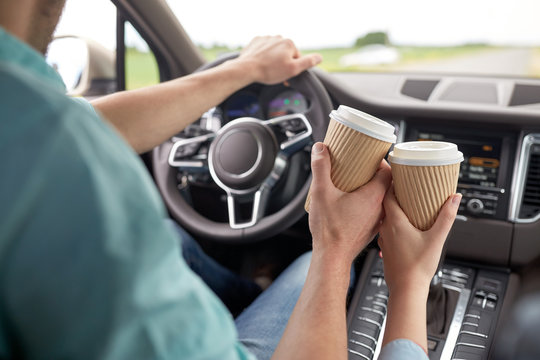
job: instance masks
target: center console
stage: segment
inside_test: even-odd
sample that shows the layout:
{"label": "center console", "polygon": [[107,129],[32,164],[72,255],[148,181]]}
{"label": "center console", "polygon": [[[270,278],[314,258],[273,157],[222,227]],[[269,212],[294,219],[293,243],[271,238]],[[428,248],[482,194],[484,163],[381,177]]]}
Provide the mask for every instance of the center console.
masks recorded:
{"label": "center console", "polygon": [[477,133],[474,128],[468,129],[452,129],[420,124],[416,124],[407,128],[406,141],[422,141],[431,140],[455,143],[464,156],[464,160],[461,164],[459,182],[457,191],[463,195],[459,215],[506,221],[508,219],[509,209],[509,196],[516,146],[515,134],[495,131],[488,132],[484,130]]}
{"label": "center console", "polygon": [[[435,332],[428,326],[428,351],[430,360],[441,359],[480,360],[487,359],[494,339],[495,327],[500,314],[509,274],[503,271],[495,271],[446,261],[442,267],[441,279],[444,290],[448,293],[445,314],[442,314],[443,326]],[[377,251],[373,250],[367,256],[353,296],[350,303],[347,319],[349,360],[376,360],[381,350],[386,320],[387,303],[389,294],[384,278],[382,259],[378,258]],[[428,305],[428,325],[430,321],[429,304]]]}

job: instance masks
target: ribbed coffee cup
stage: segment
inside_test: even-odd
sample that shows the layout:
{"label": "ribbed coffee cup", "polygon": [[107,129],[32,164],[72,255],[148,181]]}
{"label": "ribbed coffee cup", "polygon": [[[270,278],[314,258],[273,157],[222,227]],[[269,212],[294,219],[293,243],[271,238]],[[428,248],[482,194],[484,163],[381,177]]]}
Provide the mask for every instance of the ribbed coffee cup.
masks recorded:
{"label": "ribbed coffee cup", "polygon": [[430,229],[436,219],[441,208],[448,198],[456,192],[459,176],[460,164],[463,160],[463,154],[459,152],[456,145],[448,142],[428,141],[417,141],[397,144],[389,155],[389,160],[392,170],[395,194],[400,205],[412,224],[417,228],[423,231]]}
{"label": "ribbed coffee cup", "polygon": [[[368,182],[372,178],[391,146],[396,140],[393,126],[373,116],[347,106],[341,105],[338,109],[331,112],[329,126],[324,141],[329,151],[332,166],[331,171],[331,178],[335,186],[344,192],[351,192]],[[306,200],[305,208],[308,212],[311,199],[311,190]]]}

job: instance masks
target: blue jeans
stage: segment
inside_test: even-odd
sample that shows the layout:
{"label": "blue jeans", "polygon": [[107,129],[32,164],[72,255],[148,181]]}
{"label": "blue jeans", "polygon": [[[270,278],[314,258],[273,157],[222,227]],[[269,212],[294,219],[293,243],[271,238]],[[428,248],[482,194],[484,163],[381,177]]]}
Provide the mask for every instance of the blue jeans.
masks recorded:
{"label": "blue jeans", "polygon": [[192,270],[207,284],[227,306],[239,298],[246,299],[257,297],[235,320],[239,341],[260,360],[270,359],[282,335],[299,296],[305,281],[311,258],[311,251],[298,258],[284,271],[280,275],[262,295],[260,287],[250,280],[243,278],[221,265],[204,253],[197,242],[186,232],[175,223],[174,225],[180,236],[183,257]]}

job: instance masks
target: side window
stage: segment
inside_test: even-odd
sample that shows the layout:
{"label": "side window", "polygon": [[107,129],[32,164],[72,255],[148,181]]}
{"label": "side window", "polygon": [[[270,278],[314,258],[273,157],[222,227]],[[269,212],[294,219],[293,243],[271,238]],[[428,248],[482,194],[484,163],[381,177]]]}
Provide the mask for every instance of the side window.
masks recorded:
{"label": "side window", "polygon": [[151,51],[148,45],[140,35],[130,23],[126,21],[125,26],[125,86],[127,90],[139,88],[159,83],[160,79],[158,66],[154,55]]}
{"label": "side window", "polygon": [[[100,96],[120,90],[138,88],[159,83],[160,79],[158,66],[155,58],[149,46],[131,24],[122,17],[113,3],[109,0],[67,0],[62,17],[54,34],[55,40],[50,46],[47,61],[56,68],[66,83],[69,95],[80,96]],[[73,46],[74,39],[83,46]]]}

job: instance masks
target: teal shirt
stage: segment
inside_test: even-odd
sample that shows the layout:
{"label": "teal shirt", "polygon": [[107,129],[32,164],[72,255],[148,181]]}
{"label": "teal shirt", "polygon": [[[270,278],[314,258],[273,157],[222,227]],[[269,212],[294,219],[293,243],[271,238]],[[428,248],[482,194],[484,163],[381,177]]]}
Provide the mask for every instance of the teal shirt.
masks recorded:
{"label": "teal shirt", "polygon": [[0,28],[0,217],[0,358],[20,357],[42,359],[248,359],[253,357],[238,343],[233,318],[217,298],[187,266],[181,258],[177,234],[165,224],[166,210],[150,177],[137,155],[89,106],[64,95],[65,88],[58,74],[46,64],[42,56]]}

